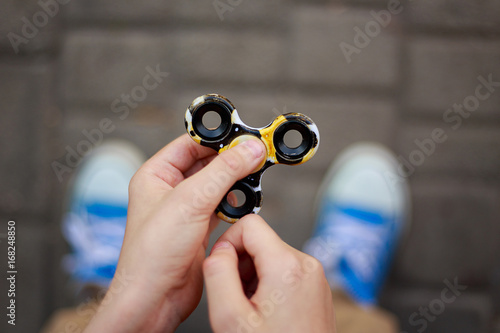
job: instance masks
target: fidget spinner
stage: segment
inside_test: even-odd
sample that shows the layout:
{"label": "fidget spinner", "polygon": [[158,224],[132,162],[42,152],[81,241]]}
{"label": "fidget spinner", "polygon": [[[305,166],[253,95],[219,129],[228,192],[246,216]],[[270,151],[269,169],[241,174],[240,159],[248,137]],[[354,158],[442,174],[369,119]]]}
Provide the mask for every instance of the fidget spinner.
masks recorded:
{"label": "fidget spinner", "polygon": [[[288,113],[279,116],[267,126],[260,128],[255,128],[248,126],[242,122],[235,107],[229,100],[219,94],[208,94],[196,98],[185,112],[185,122],[186,130],[194,141],[201,145],[209,147],[220,153],[253,137],[262,141],[267,149],[267,157],[253,173],[235,183],[222,200],[216,210],[217,216],[226,222],[233,223],[244,216],[251,213],[257,214],[260,210],[263,202],[261,183],[262,175],[267,168],[275,164],[297,165],[306,162],[316,153],[320,140],[318,128],[310,118],[300,113]],[[301,143],[295,147],[289,147],[285,142],[285,133],[296,130],[302,136]],[[203,117],[210,112],[215,112],[220,118],[220,124],[215,128],[209,128],[204,125]],[[227,199],[230,192],[240,190],[245,196],[245,201],[237,206],[232,205]]]}

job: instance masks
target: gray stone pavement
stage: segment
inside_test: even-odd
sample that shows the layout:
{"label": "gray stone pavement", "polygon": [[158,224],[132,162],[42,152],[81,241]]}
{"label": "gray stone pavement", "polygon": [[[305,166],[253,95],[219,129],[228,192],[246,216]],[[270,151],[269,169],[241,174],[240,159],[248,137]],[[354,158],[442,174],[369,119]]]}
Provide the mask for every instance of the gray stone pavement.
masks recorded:
{"label": "gray stone pavement", "polygon": [[[478,2],[442,0],[406,1],[392,8],[397,1],[371,0],[339,1],[223,1],[233,9],[219,14],[211,1],[169,1],[149,0],[136,3],[112,0],[24,1],[4,0],[0,7],[0,237],[10,219],[18,224],[18,320],[15,328],[0,320],[0,332],[36,332],[54,309],[70,305],[73,299],[59,261],[67,249],[58,228],[69,174],[60,183],[50,166],[53,161],[64,162],[65,148],[76,148],[84,137],[81,130],[98,128],[101,119],[110,118],[116,127],[106,138],[127,138],[150,155],[183,132],[183,112],[195,97],[212,91],[225,95],[236,105],[243,120],[253,126],[264,126],[280,112],[304,112],[319,124],[322,142],[316,158],[298,167],[276,166],[266,172],[263,185],[265,200],[262,215],[289,244],[300,249],[313,228],[312,203],[318,186],[330,162],[341,149],[354,142],[365,140],[380,142],[392,148],[406,165],[412,192],[412,228],[401,247],[380,304],[396,313],[405,332],[500,332],[500,244],[500,85],[484,81],[500,82],[500,2],[492,0]],[[112,101],[141,84],[148,69],[157,67],[170,74],[124,117],[113,111]],[[440,296],[446,282],[456,279],[468,288],[432,320],[421,322],[420,308],[432,306]],[[193,316],[180,327],[178,332],[209,332],[205,297]],[[2,277],[0,309],[7,305]],[[436,129],[439,133],[439,142],[429,143]],[[6,251],[4,239],[0,239],[1,254]],[[221,224],[215,234],[221,234],[227,225]],[[6,262],[1,258],[3,277]]]}

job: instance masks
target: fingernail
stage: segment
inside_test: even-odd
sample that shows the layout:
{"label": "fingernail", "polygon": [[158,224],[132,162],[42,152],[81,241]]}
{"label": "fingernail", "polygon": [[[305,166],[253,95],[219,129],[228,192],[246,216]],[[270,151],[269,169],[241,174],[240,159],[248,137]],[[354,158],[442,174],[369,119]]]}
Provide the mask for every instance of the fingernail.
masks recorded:
{"label": "fingernail", "polygon": [[212,248],[211,253],[212,253],[217,250],[226,248],[230,248],[230,246],[229,242],[225,241],[220,241],[222,242],[217,242]]}
{"label": "fingernail", "polygon": [[262,156],[264,151],[263,150],[262,144],[261,144],[255,140],[251,139],[253,140],[248,140],[244,142],[241,144],[249,149],[255,158],[258,158]]}

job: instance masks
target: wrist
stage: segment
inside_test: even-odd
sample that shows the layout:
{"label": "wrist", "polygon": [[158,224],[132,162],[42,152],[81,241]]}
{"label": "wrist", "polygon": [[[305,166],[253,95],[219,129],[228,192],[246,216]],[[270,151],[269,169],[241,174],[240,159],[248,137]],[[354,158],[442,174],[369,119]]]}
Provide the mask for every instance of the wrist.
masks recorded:
{"label": "wrist", "polygon": [[118,274],[118,270],[107,292],[98,309],[96,314],[87,328],[86,332],[174,332],[181,322],[179,315],[176,313],[175,308],[161,292],[151,293],[146,281],[142,283],[138,277],[132,275]]}

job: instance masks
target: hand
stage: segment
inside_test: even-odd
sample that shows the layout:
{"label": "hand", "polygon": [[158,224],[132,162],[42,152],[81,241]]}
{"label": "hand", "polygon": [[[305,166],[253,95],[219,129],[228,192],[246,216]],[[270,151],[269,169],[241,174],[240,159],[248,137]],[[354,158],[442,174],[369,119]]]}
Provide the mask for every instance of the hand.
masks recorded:
{"label": "hand", "polygon": [[[202,292],[202,267],[209,236],[218,221],[213,212],[226,193],[235,182],[251,173],[259,164],[264,156],[264,145],[257,140],[250,140],[218,155],[211,149],[198,145],[185,134],[168,145],[144,164],[132,178],[129,188],[129,204],[126,231],[115,277],[97,313],[87,328],[87,332],[172,332],[198,305]],[[132,276],[124,288],[120,274]]]}
{"label": "hand", "polygon": [[250,332],[254,333],[269,332],[335,332],[335,323],[331,292],[320,263],[316,259],[297,250],[284,243],[274,231],[258,215],[247,215],[226,231],[214,246],[210,255],[203,264],[203,269],[207,291],[210,321],[215,333],[236,332]]}

